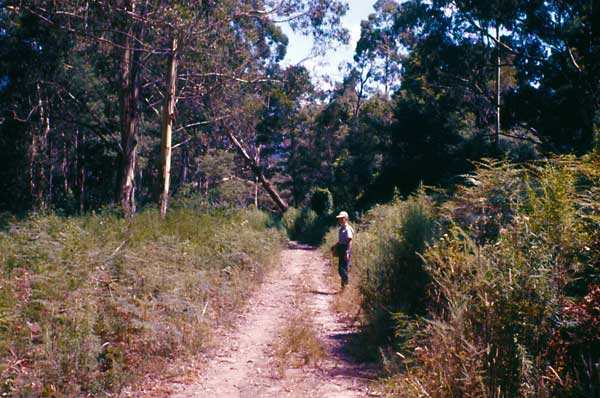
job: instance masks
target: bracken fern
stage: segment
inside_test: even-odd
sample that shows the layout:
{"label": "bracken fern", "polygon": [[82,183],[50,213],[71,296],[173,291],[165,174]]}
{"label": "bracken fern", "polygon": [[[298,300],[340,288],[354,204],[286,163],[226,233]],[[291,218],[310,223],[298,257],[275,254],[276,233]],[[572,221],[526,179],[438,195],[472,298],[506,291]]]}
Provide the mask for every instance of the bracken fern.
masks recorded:
{"label": "bracken fern", "polygon": [[182,206],[175,206],[165,219],[161,220],[156,210],[147,210],[129,221],[110,214],[71,218],[40,216],[14,224],[0,235],[0,393],[18,397],[101,395],[118,389],[139,377],[154,359],[190,354],[205,346],[209,328],[217,322],[226,322],[235,307],[241,304],[250,287],[261,277],[284,240],[280,231],[267,228],[269,217],[257,211],[217,210],[199,212]]}

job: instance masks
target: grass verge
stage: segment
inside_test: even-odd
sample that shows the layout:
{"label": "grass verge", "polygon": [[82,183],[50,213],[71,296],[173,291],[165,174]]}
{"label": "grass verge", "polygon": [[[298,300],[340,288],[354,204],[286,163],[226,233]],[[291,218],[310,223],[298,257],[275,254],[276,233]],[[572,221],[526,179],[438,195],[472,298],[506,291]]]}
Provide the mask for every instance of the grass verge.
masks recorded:
{"label": "grass verge", "polygon": [[272,259],[280,250],[284,239],[281,231],[268,228],[269,217],[259,211],[217,210],[198,212],[184,208],[175,208],[162,221],[156,210],[147,210],[129,221],[110,214],[71,218],[41,216],[10,226],[0,233],[0,395],[18,397],[106,396],[135,381],[157,362],[196,352],[204,347],[210,329],[216,324],[227,322],[253,286],[261,280]]}

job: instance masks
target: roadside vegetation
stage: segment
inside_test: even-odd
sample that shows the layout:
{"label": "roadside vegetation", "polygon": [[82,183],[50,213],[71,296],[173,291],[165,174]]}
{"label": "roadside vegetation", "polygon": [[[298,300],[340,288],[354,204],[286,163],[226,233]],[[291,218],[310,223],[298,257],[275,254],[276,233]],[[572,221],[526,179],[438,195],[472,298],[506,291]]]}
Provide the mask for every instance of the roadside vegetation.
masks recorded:
{"label": "roadside vegetation", "polygon": [[261,278],[282,246],[284,239],[280,229],[272,228],[270,217],[261,211],[199,208],[186,203],[175,204],[165,219],[161,219],[155,209],[143,211],[134,218],[126,219],[110,213],[69,218],[54,215],[36,216],[24,221],[7,223],[0,235],[0,396],[43,397],[104,396],[134,382],[158,363],[169,358],[197,353],[208,341],[210,328],[229,321],[233,310],[241,305],[251,289]]}
{"label": "roadside vegetation", "polygon": [[[359,226],[354,247],[351,286],[337,301],[343,303],[353,299],[371,353],[380,358],[389,376],[381,385],[390,397],[595,397],[600,391],[600,376],[597,369],[600,353],[599,315],[600,295],[600,167],[598,160],[561,157],[550,160],[516,165],[500,161],[489,161],[477,164],[477,168],[450,196],[420,191],[407,199],[376,207],[367,213]],[[332,232],[323,247],[326,251],[335,239]]]}
{"label": "roadside vegetation", "polygon": [[329,230],[336,222],[333,206],[333,197],[329,190],[325,188],[316,188],[310,194],[307,206],[300,209],[290,208],[283,215],[282,222],[288,232],[290,239],[317,246],[321,244],[325,236]]}

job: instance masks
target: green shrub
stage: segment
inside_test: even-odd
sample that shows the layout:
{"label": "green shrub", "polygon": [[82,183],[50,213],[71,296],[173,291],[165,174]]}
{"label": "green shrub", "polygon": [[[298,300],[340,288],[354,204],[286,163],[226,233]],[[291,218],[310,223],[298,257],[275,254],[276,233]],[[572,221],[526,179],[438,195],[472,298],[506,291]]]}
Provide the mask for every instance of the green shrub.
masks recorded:
{"label": "green shrub", "polygon": [[550,161],[516,167],[503,163],[483,164],[472,178],[475,183],[460,190],[446,206],[448,232],[424,252],[426,268],[434,282],[430,294],[431,304],[420,331],[412,334],[411,350],[400,353],[413,366],[389,381],[388,388],[395,396],[410,397],[420,395],[440,397],[594,397],[600,389],[600,377],[590,370],[600,359],[599,337],[589,303],[598,302],[595,278],[600,260],[600,248],[596,245],[598,234],[598,210],[599,191],[599,164],[568,158],[560,158]]}
{"label": "green shrub", "polygon": [[361,280],[362,305],[366,323],[374,336],[379,339],[379,344],[393,343],[395,318],[404,314],[410,318],[424,314],[426,307],[426,288],[430,279],[428,274],[423,267],[423,262],[420,255],[433,237],[435,228],[433,208],[428,198],[422,192],[405,202],[381,209],[367,218],[380,218],[377,226],[368,232],[376,235],[377,239],[363,251],[362,241],[357,245],[355,262],[365,262],[361,268],[365,271]]}
{"label": "green shrub", "polygon": [[288,233],[290,239],[313,245],[320,245],[329,229],[334,224],[335,220],[331,213],[333,202],[332,196],[328,189],[320,188],[316,188],[312,193],[309,207],[306,207],[300,210],[293,208],[289,208],[283,216],[283,224]]}
{"label": "green shrub", "polygon": [[284,220],[290,239],[313,245],[320,245],[333,222],[333,217],[329,214],[318,215],[315,211],[309,208],[305,208],[298,212],[296,209],[288,210],[284,216]]}
{"label": "green shrub", "polygon": [[290,238],[294,235],[294,231],[296,219],[297,219],[299,214],[299,210],[294,207],[289,207],[287,211],[282,215],[282,220],[281,220],[283,228],[285,229],[287,233]]}
{"label": "green shrub", "polygon": [[302,241],[307,241],[308,234],[316,223],[318,219],[318,214],[313,210],[309,208],[304,208],[300,213],[294,224],[295,230],[295,235]]}
{"label": "green shrub", "polygon": [[325,214],[329,214],[332,210],[333,206],[333,198],[331,193],[328,189],[324,188],[316,188],[313,192],[310,201],[310,208],[314,211],[320,216]]}

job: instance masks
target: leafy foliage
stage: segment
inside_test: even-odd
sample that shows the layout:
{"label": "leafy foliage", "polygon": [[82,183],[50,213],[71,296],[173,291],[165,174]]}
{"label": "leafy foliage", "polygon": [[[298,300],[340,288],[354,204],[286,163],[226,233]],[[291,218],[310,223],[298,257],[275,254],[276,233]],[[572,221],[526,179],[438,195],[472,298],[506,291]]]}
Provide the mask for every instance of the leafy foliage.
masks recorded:
{"label": "leafy foliage", "polygon": [[314,245],[320,245],[325,235],[335,220],[332,215],[326,213],[319,215],[313,210],[307,207],[299,211],[295,209],[287,211],[285,218],[289,238],[295,240]]}
{"label": "leafy foliage", "polygon": [[325,215],[331,213],[333,206],[333,201],[332,196],[329,190],[325,188],[316,188],[311,197],[310,205],[311,209],[319,215]]}
{"label": "leafy foliage", "polygon": [[[452,226],[446,236],[424,253],[427,265],[436,283],[432,293],[438,305],[432,313],[434,321],[426,329],[427,338],[418,345],[430,344],[435,348],[431,351],[420,351],[417,355],[427,369],[442,375],[439,382],[429,383],[419,377],[418,381],[434,394],[467,393],[477,396],[560,396],[575,386],[563,384],[554,357],[547,349],[551,337],[560,329],[560,302],[567,296],[569,283],[577,272],[591,260],[584,248],[590,244],[590,226],[580,214],[582,196],[577,177],[585,177],[587,165],[568,159],[560,159],[507,173],[505,165],[485,169],[474,177],[478,184],[458,195],[458,201],[482,210],[470,213],[477,219]],[[442,361],[440,355],[443,350],[456,353],[458,360]],[[475,355],[476,362],[467,360],[467,355]],[[596,358],[600,353],[588,353]],[[573,367],[564,373],[577,371]],[[470,364],[466,369],[462,362]]]}
{"label": "leafy foliage", "polygon": [[295,208],[291,208],[283,215],[284,225],[291,239],[314,245],[320,245],[331,226],[335,224],[335,219],[332,214],[333,206],[332,195],[328,189],[324,188],[317,188],[313,190],[310,200],[310,205],[299,210]]}
{"label": "leafy foliage", "polygon": [[[136,211],[136,202],[144,205],[155,200],[160,178],[161,108],[168,83],[166,72],[173,42],[179,43],[172,57],[178,64],[175,91],[177,106],[173,129],[173,167],[172,183],[175,193],[182,185],[204,193],[219,183],[198,159],[220,149],[232,155],[235,164],[229,175],[249,181],[261,173],[283,184],[279,162],[285,162],[287,134],[297,112],[311,87],[306,69],[299,67],[282,68],[281,63],[289,40],[275,20],[284,18],[294,32],[312,36],[316,47],[323,50],[333,41],[346,41],[348,34],[339,21],[348,8],[345,2],[337,0],[235,1],[171,3],[128,0],[121,4],[105,3],[84,4],[76,1],[63,1],[48,7],[40,1],[9,2],[0,6],[2,73],[0,77],[0,154],[9,165],[0,175],[0,208],[15,212],[40,211],[57,207],[70,214],[100,208],[118,201],[127,215]],[[257,167],[248,170],[244,155],[234,156],[228,131],[233,131]],[[245,192],[238,192],[242,203],[250,196]]]}
{"label": "leafy foliage", "polygon": [[[600,228],[597,202],[600,194],[597,160],[563,157],[546,161],[515,166],[504,162],[483,162],[450,199],[438,206],[424,206],[425,197],[417,197],[372,211],[365,219],[366,229],[355,246],[355,261],[361,277],[365,326],[378,343],[391,349],[390,355],[384,357],[387,368],[395,374],[384,385],[394,396],[483,397],[596,396],[600,381],[591,370],[600,357],[595,322],[600,253],[596,244]],[[441,215],[436,227],[433,223],[432,213]],[[390,324],[395,325],[396,333],[390,333]]]}

